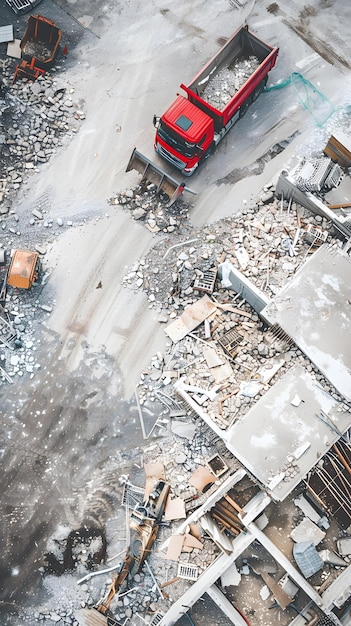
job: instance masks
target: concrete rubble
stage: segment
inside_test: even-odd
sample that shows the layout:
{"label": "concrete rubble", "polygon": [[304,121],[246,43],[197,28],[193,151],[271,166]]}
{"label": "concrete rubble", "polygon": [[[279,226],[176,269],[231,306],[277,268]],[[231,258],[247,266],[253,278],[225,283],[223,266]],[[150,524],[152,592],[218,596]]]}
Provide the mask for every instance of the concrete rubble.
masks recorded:
{"label": "concrete rubble", "polygon": [[[109,206],[126,210],[155,235],[155,245],[147,256],[128,269],[122,284],[132,291],[145,290],[150,308],[155,311],[168,336],[165,354],[156,353],[142,373],[136,390],[140,420],[146,439],[136,473],[140,483],[143,467],[156,461],[164,465],[167,482],[171,485],[172,512],[161,527],[160,535],[145,567],[116,598],[112,611],[119,623],[158,624],[178,600],[184,596],[217,559],[228,557],[222,578],[222,587],[234,590],[254,575],[258,578],[262,603],[272,603],[274,586],[268,572],[255,571],[249,552],[250,542],[229,563],[233,537],[223,529],[216,536],[207,507],[210,501],[215,509],[218,489],[227,494],[226,482],[237,474],[238,517],[240,528],[235,536],[246,538],[257,531],[256,539],[269,522],[268,497],[227,448],[222,435],[236,422],[241,421],[258,400],[294,365],[301,365],[324,391],[343,405],[343,399],[301,350],[285,336],[275,334],[241,295],[230,289],[218,272],[220,266],[231,263],[270,301],[322,243],[340,251],[344,243],[326,218],[312,214],[300,204],[276,196],[273,183],[265,187],[258,198],[234,217],[226,218],[200,229],[191,228],[188,219],[190,207],[182,198],[166,210],[164,198],[156,194],[155,185],[143,184],[110,198]],[[8,163],[1,192],[0,225],[7,238],[7,251],[22,239],[21,224],[10,204],[25,177],[49,159],[56,149],[78,130],[84,116],[83,105],[70,86],[65,86],[53,75],[38,79],[35,83],[17,82],[7,97],[8,110],[3,113],[1,140]],[[54,221],[44,197],[42,204],[33,206],[30,221],[33,231],[25,243],[33,243],[42,257],[44,271],[41,280],[30,293],[9,292],[3,314],[15,329],[17,345],[0,347],[0,379],[3,385],[24,374],[33,377],[40,365],[36,359],[38,328],[52,312],[55,302],[41,301],[41,285],[45,285],[45,254],[51,238],[74,223],[57,217]],[[314,509],[301,495],[294,494],[295,500],[284,503],[293,513],[287,524],[290,538],[298,543],[309,541],[318,548],[320,563],[314,574],[313,584],[320,594],[351,562],[350,527],[342,531],[334,525],[328,536],[330,521]],[[83,609],[93,606],[106,592],[112,580],[113,572],[107,578],[87,577],[72,591],[70,581],[61,576],[63,589],[62,606],[55,611],[38,608],[34,620],[78,626],[77,603]],[[74,547],[75,568],[81,575],[91,568],[91,557],[101,546],[98,538],[88,546],[78,542]],[[184,325],[177,337],[169,328],[193,309],[200,300],[211,305],[192,327]],[[242,594],[241,609],[250,614],[251,624],[261,624],[248,601],[249,595]],[[110,531],[108,550],[109,557],[122,547]],[[120,481],[124,488],[138,494],[129,474]],[[224,93],[223,83],[231,80],[227,73],[212,89]],[[279,624],[291,624],[291,614],[279,613]],[[288,475],[295,476],[294,459],[286,459]],[[213,430],[198,416],[205,411],[214,424]],[[179,383],[193,401],[189,406],[179,392]],[[56,539],[47,548],[62,558]],[[215,101],[215,93],[207,97],[213,106],[221,107],[226,103]],[[147,434],[144,423],[150,414],[154,423]],[[249,508],[256,495],[260,513]],[[4,63],[3,74],[9,80],[10,70]],[[258,59],[250,59],[249,74]],[[240,68],[240,75],[245,82],[245,68]],[[204,518],[200,524],[197,516],[201,510]],[[241,88],[236,82],[228,90]],[[270,560],[260,554],[256,560]],[[252,538],[253,552],[257,545]]]}
{"label": "concrete rubble", "polygon": [[0,131],[2,183],[3,187],[0,196],[0,215],[8,212],[10,202],[22,184],[24,176],[37,171],[39,165],[48,161],[58,148],[68,141],[78,131],[82,121],[85,117],[84,102],[75,95],[74,86],[66,83],[55,70],[59,70],[59,66],[35,81],[19,80],[12,85],[13,73],[13,63],[8,60],[2,60],[0,68],[6,90],[2,115],[0,119]]}
{"label": "concrete rubble", "polygon": [[[323,234],[328,245],[341,248],[344,242],[336,237],[327,220],[311,214],[300,205],[274,198],[274,187],[270,184],[255,202],[233,218],[227,218],[202,229],[192,230],[185,218],[188,208],[182,200],[177,234],[157,240],[149,255],[126,273],[122,283],[129,289],[146,291],[150,308],[154,309],[165,329],[202,298],[209,299],[213,305],[210,314],[177,341],[168,341],[166,354],[157,353],[141,375],[137,390],[142,421],[149,414],[156,415],[149,435],[151,441],[142,451],[142,463],[151,463],[156,459],[164,464],[167,480],[171,485],[172,500],[179,499],[184,503],[184,513],[188,518],[209,500],[227,477],[240,470],[240,464],[227,449],[221,436],[234,422],[240,420],[276,380],[294,364],[300,363],[328,393],[342,401],[330,384],[297,348],[270,334],[257,313],[240,296],[223,285],[216,271],[206,293],[197,287],[204,275],[225,262],[235,265],[270,300],[320,244],[312,245],[307,236],[310,226]],[[114,615],[120,623],[132,618],[137,624],[164,616],[175,601],[182,596],[222,553],[220,547],[201,529],[196,547],[185,548],[183,535],[177,559],[169,558],[161,546],[172,536],[177,536],[182,517],[168,521],[161,530],[158,548],[149,556],[147,568],[133,578],[131,588],[120,594],[113,606]],[[32,376],[39,365],[35,362],[36,339],[32,320],[41,312],[49,315],[54,303],[42,303],[38,297],[9,294],[7,307],[24,339],[21,347],[9,357],[1,356],[11,377],[28,372]],[[102,584],[95,579],[84,581],[73,597],[67,593],[62,602],[63,610],[54,612],[43,609],[37,612],[37,620],[75,625],[80,623],[76,610],[78,597],[82,608],[91,607],[106,591],[112,579],[108,576]],[[178,210],[176,205],[166,211],[152,188],[144,189],[140,186],[117,197],[111,204],[132,210],[133,219],[141,219],[136,207],[143,209],[146,228],[150,226],[150,215],[162,216],[157,226],[159,232],[168,232],[172,212]],[[223,477],[215,477],[207,492],[202,494],[189,478],[201,467],[210,472],[209,459],[219,456],[225,468]],[[218,428],[217,434],[211,430],[175,391],[174,384],[179,380],[191,394],[195,405],[206,411]],[[319,575],[322,582],[334,578],[342,565],[331,558],[337,546],[328,543]],[[76,546],[77,569],[84,573],[87,558],[86,547]],[[296,505],[292,530],[308,519]],[[44,231],[45,208],[33,217]],[[238,560],[240,580],[247,576],[245,561]],[[190,578],[181,578],[179,566],[191,571]],[[262,602],[271,601],[271,592],[261,593]],[[229,344],[224,340],[235,329],[235,341]],[[114,552],[114,539],[112,535],[108,553]],[[255,490],[255,484],[249,479],[246,489]],[[345,567],[351,562],[349,554],[343,556]],[[45,267],[45,246],[43,242],[42,254]]]}
{"label": "concrete rubble", "polygon": [[[39,171],[38,167],[49,160],[59,147],[68,142],[79,129],[82,121],[85,117],[83,101],[74,95],[74,87],[66,83],[54,69],[34,82],[26,80],[19,80],[9,87],[13,77],[13,63],[9,60],[2,60],[1,65],[5,94],[0,120],[1,166],[2,174],[0,198],[0,228],[7,241],[2,238],[1,251],[9,260],[11,249],[18,247],[33,247],[44,259],[48,244],[53,237],[58,235],[57,227],[63,230],[74,223],[59,217],[54,218],[49,215],[51,208],[50,199],[44,196],[33,204],[29,220],[19,216],[11,206],[25,178]],[[22,376],[26,373],[33,377],[40,366],[36,359],[36,352],[39,344],[38,329],[52,311],[52,303],[41,301],[40,294],[47,279],[44,268],[39,282],[30,294],[8,289],[5,306],[0,317],[10,322],[14,331],[14,336],[10,346],[0,342],[0,382],[11,382],[15,376]],[[3,266],[0,279],[5,275]]]}
{"label": "concrete rubble", "polygon": [[[232,424],[242,419],[259,398],[294,364],[300,363],[326,391],[342,402],[336,391],[295,345],[267,330],[259,316],[240,295],[225,287],[217,271],[219,266],[227,263],[237,267],[270,301],[320,245],[320,240],[339,249],[344,245],[325,218],[311,214],[299,204],[275,198],[273,185],[269,185],[255,202],[233,218],[226,218],[201,229],[191,229],[187,220],[189,206],[181,199],[167,211],[152,185],[141,185],[109,200],[110,204],[131,211],[132,218],[143,221],[150,232],[173,235],[158,239],[149,255],[127,271],[122,283],[129,289],[146,291],[150,308],[154,309],[166,329],[202,299],[212,302],[211,309],[195,326],[185,330],[177,341],[168,341],[166,354],[157,353],[143,372],[137,389],[141,421],[150,413],[156,417],[149,433],[150,443],[143,451],[143,463],[163,462],[173,501],[179,499],[185,505],[180,518],[169,520],[160,531],[159,547],[173,535],[186,514],[188,518],[209,500],[227,477],[240,470],[240,464],[227,449],[221,437]],[[152,616],[164,616],[176,599],[182,596],[222,553],[218,544],[200,529],[199,539],[189,541],[198,547],[185,547],[183,534],[175,560],[159,549],[151,554],[142,572],[134,576],[131,589],[121,593],[113,607],[114,616],[122,624],[127,618],[152,623]],[[36,341],[34,320],[40,315],[49,315],[55,303],[41,303],[40,292],[34,301],[31,295],[9,294],[7,301],[7,310],[21,335],[21,345],[8,355],[3,350],[2,363],[11,378],[27,372],[32,376],[40,365],[35,362]],[[39,610],[37,620],[77,626],[80,622],[75,610],[79,596],[82,609],[92,606],[108,589],[112,578],[106,578],[103,586],[94,579],[84,581],[74,598],[66,595],[62,603],[65,609],[57,612]],[[225,469],[223,476],[213,478],[206,493],[201,493],[190,478],[201,468],[212,473],[209,459],[219,457]],[[332,558],[337,546],[328,543],[319,573],[322,581],[330,580],[342,565]],[[45,224],[47,208],[33,208],[33,220],[46,232],[64,225],[58,221]],[[86,546],[76,547],[76,566],[83,574],[88,559]],[[189,407],[178,394],[174,385],[178,380],[192,395],[194,407]],[[195,407],[206,411],[218,428],[217,434],[202,422]],[[292,532],[307,520],[300,508],[296,507]],[[46,238],[38,245],[45,265]],[[307,237],[311,227],[321,233],[321,239]],[[190,578],[181,578],[179,566],[191,571]],[[244,578],[246,563],[242,561],[239,577]],[[260,593],[263,602],[271,597],[269,591]],[[351,561],[347,553],[343,558],[346,567]],[[155,436],[162,439],[162,445],[152,442]],[[169,581],[175,581],[165,587],[165,593],[160,587]],[[7,228],[10,212],[2,223]],[[203,277],[210,273],[211,279],[207,284]],[[114,540],[112,536],[109,548],[113,553]],[[247,489],[256,489],[250,479]],[[327,533],[319,531],[322,538]]]}
{"label": "concrete rubble", "polygon": [[166,208],[168,196],[162,192],[161,194],[157,194],[157,188],[155,184],[144,182],[134,189],[130,189],[120,193],[109,199],[109,204],[113,206],[120,206],[122,209],[130,211],[131,215],[134,219],[144,223],[147,229],[154,234],[161,233],[176,233],[183,227],[188,217],[189,205],[182,199],[178,199],[176,203],[170,208]]}
{"label": "concrete rubble", "polygon": [[247,59],[236,61],[234,67],[226,67],[219,71],[209,82],[202,93],[202,97],[212,106],[220,110],[229,102],[234,95],[239,90],[258,67],[260,63],[258,58],[252,55]]}
{"label": "concrete rubble", "polygon": [[[149,368],[142,372],[138,392],[141,414],[161,408],[160,418],[155,419],[153,434],[162,437],[162,447],[153,443],[144,452],[144,461],[156,459],[164,462],[167,478],[172,486],[172,497],[183,499],[188,516],[206,501],[222,482],[217,480],[206,494],[199,495],[188,475],[207,465],[208,459],[217,454],[224,460],[229,473],[236,471],[240,466],[224,445],[221,436],[234,422],[243,418],[252,405],[294,364],[300,363],[324,390],[342,403],[342,398],[299,349],[267,331],[258,315],[239,295],[223,287],[218,277],[208,296],[215,305],[214,311],[180,339],[169,343],[167,353],[154,355]],[[134,290],[143,289],[148,293],[149,307],[154,308],[165,328],[202,298],[204,293],[196,289],[196,280],[207,271],[227,261],[240,268],[255,286],[267,293],[267,298],[272,298],[321,243],[307,237],[310,227],[318,230],[329,245],[340,249],[344,242],[338,238],[326,219],[312,215],[300,205],[274,198],[274,186],[265,189],[252,207],[247,207],[240,215],[213,223],[211,229],[191,230],[183,227],[176,243],[171,246],[166,238],[156,243],[149,257],[140,260],[138,265],[130,268],[122,283]],[[202,547],[187,556],[180,552],[177,561],[168,561],[166,577],[161,553],[150,555],[149,563],[158,583],[173,579],[171,596],[160,597],[155,588],[140,600],[139,591],[130,593],[131,609],[134,615],[141,614],[143,601],[161,619],[174,599],[182,596],[192,583],[178,579],[179,563],[190,563],[196,570],[196,578],[202,574],[220,553],[214,542],[203,540]],[[336,555],[333,563],[332,550],[322,551],[321,581],[331,580],[342,566]],[[177,380],[192,392],[194,400],[193,410],[183,403],[173,387]],[[198,418],[196,405],[207,412],[219,430],[215,434]],[[240,338],[234,352],[228,352],[223,338],[235,328]],[[291,528],[292,533],[302,525],[315,526],[299,508],[295,508],[295,526]],[[121,600],[117,603],[116,618],[122,622],[128,615]],[[320,542],[327,533],[318,529]],[[343,558],[345,566],[351,561],[347,555]],[[189,436],[189,417],[193,426]],[[170,529],[162,535],[170,537]]]}

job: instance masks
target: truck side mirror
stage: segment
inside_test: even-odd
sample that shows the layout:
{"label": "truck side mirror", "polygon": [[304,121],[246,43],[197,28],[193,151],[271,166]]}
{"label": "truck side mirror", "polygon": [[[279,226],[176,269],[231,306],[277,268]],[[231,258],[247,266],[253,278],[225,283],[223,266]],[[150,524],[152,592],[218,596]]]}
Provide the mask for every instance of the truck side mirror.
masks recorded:
{"label": "truck side mirror", "polygon": [[155,128],[158,128],[160,120],[160,117],[159,117],[155,115],[153,117],[153,124]]}

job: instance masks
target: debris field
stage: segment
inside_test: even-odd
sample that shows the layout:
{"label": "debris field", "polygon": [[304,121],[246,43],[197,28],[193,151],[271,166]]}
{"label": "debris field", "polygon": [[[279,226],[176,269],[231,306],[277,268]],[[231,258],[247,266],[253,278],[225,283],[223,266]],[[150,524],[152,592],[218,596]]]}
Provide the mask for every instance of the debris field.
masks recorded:
{"label": "debris field", "polygon": [[[73,626],[166,626],[188,622],[210,626],[206,605],[208,597],[227,609],[228,618],[218,610],[218,626],[244,622],[253,626],[281,625],[340,626],[351,591],[343,581],[351,566],[351,508],[349,500],[351,452],[350,430],[342,434],[336,419],[327,412],[318,417],[328,430],[325,436],[327,451],[284,500],[275,501],[269,488],[230,451],[229,435],[294,367],[302,369],[309,381],[346,422],[351,405],[278,324],[269,325],[228,280],[232,267],[270,304],[321,248],[348,257],[350,244],[344,238],[351,221],[346,207],[340,207],[346,230],[340,232],[328,218],[310,212],[302,202],[277,194],[276,181],[266,184],[258,196],[233,208],[232,215],[195,228],[191,222],[192,205],[185,192],[169,207],[167,195],[145,178],[140,183],[106,197],[108,216],[125,212],[154,238],[147,253],[126,266],[120,289],[145,297],[145,304],[164,332],[166,349],[157,351],[140,373],[126,418],[143,441],[125,450],[118,449],[95,468],[92,455],[84,493],[71,492],[71,504],[57,491],[68,521],[49,534],[38,568],[42,580],[35,606],[12,606],[8,616],[30,626],[40,623]],[[22,184],[35,175],[79,133],[86,117],[84,101],[58,65],[36,80],[12,80],[14,61],[4,60],[1,66],[5,89],[0,108],[1,179],[0,184],[0,281],[4,297],[0,306],[0,387],[3,392],[24,380],[35,381],[56,300],[50,281],[49,251],[63,233],[104,218],[93,213],[75,220],[54,212],[49,190],[28,204],[29,211],[15,210]],[[326,190],[338,187],[351,171],[317,154],[303,160],[295,186],[324,203]],[[220,111],[260,65],[259,59],[252,56],[223,69],[206,86],[201,97]],[[42,267],[39,279],[29,292],[6,286],[6,270],[13,250],[27,247],[39,253]],[[143,530],[152,517],[159,481],[170,489],[151,548],[142,544]],[[287,485],[301,475],[298,461],[307,448],[284,458],[278,480]],[[140,566],[127,575],[120,587],[113,587],[131,553]],[[117,434],[94,431],[92,450]],[[68,512],[84,510],[78,528]],[[99,392],[94,388],[84,399],[85,409]],[[329,604],[318,604],[318,599],[328,597],[328,589],[335,590]],[[266,9],[274,15],[281,10],[275,3]],[[78,331],[80,346],[85,346],[84,331]],[[342,580],[344,595],[338,594],[337,581]],[[257,431],[264,441],[262,425],[257,422]],[[21,567],[13,566],[11,576],[17,576]],[[83,422],[78,427],[89,432],[89,423]],[[6,520],[14,519],[16,511],[9,511]],[[306,401],[295,396],[295,406]],[[11,419],[19,419],[15,407]],[[101,280],[94,289],[103,289]],[[35,462],[46,464],[45,457]],[[102,367],[99,376],[104,385]]]}

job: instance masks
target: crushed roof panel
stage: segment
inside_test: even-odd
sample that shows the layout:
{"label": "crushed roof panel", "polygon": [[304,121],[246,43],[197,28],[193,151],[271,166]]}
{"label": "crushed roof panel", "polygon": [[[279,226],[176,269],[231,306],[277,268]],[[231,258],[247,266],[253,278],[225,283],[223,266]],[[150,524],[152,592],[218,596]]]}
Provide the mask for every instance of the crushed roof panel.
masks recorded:
{"label": "crushed roof panel", "polygon": [[345,399],[351,401],[351,280],[351,258],[339,249],[324,245],[319,248],[275,298],[260,314],[271,324],[278,323],[308,357],[334,386]]}
{"label": "crushed roof panel", "polygon": [[341,432],[345,432],[351,425],[351,412],[342,411],[338,402],[321,388],[312,376],[298,364],[289,370],[248,412],[245,416],[228,430],[226,442],[227,447],[239,460],[266,488],[276,500],[283,500],[288,495],[315,464],[317,459],[322,457],[329,449],[333,443],[339,439]]}

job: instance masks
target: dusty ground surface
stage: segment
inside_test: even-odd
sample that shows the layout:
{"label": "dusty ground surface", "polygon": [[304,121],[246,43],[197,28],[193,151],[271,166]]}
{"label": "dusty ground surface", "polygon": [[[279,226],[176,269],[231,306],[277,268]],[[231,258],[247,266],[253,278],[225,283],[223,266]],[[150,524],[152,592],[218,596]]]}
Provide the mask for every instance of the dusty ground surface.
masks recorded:
{"label": "dusty ground surface", "polygon": [[[39,12],[61,23],[69,53],[61,64],[68,80],[83,103],[87,118],[77,134],[46,164],[27,177],[13,203],[19,216],[26,216],[35,202],[45,199],[48,218],[70,220],[74,224],[61,233],[48,234],[44,264],[48,277],[40,296],[53,307],[53,312],[38,319],[36,359],[40,366],[35,376],[16,377],[14,385],[1,385],[2,489],[3,530],[1,539],[2,623],[19,624],[18,610],[37,607],[41,599],[52,595],[53,610],[60,601],[56,585],[41,585],[41,569],[48,540],[60,525],[75,529],[92,520],[105,524],[119,497],[118,474],[127,472],[142,440],[133,393],[141,371],[156,351],[162,351],[166,339],[157,315],[143,292],[133,292],[120,285],[124,275],[140,257],[145,256],[156,240],[152,234],[118,207],[111,207],[106,199],[139,183],[137,173],[124,173],[133,146],[153,158],[153,113],[160,114],[172,100],[181,82],[186,82],[217,49],[218,44],[245,21],[265,40],[280,47],[278,65],[270,74],[270,84],[286,80],[291,73],[298,70],[324,93],[336,111],[348,104],[350,95],[350,8],[343,0],[269,3],[247,2],[240,11],[228,0],[171,3],[167,0],[93,3],[43,0]],[[199,193],[191,198],[190,221],[196,228],[236,212],[254,199],[260,190],[294,153],[323,141],[324,125],[317,126],[311,113],[303,109],[291,86],[262,95],[247,115],[224,140],[215,154],[187,183]],[[19,37],[25,19],[18,20],[2,2],[1,24],[14,23]],[[227,625],[225,618],[214,617],[212,623]],[[207,624],[200,609],[199,623]]]}

